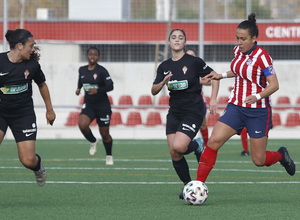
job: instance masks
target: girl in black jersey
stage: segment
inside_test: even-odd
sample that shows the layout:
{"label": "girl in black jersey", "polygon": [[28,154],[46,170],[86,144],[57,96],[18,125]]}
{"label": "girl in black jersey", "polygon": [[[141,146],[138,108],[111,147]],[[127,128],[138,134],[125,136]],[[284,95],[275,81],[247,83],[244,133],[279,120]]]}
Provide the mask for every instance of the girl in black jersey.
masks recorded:
{"label": "girl in black jersey", "polygon": [[48,88],[45,82],[45,76],[38,62],[39,58],[39,55],[36,51],[35,42],[33,36],[29,31],[22,29],[15,30],[8,30],[5,36],[10,46],[10,52],[0,53],[0,145],[2,142],[8,127],[10,127],[16,141],[18,150],[19,158],[21,162],[25,167],[34,171],[37,183],[41,187],[45,184],[46,176],[45,168],[42,165],[40,156],[35,153],[35,143],[37,131],[36,118],[33,106],[32,93],[32,79],[37,84],[42,97],[45,103],[46,109],[46,118],[48,124],[53,125],[56,116],[53,109]]}
{"label": "girl in black jersey", "polygon": [[[199,129],[205,116],[203,106],[203,100],[201,94],[201,86],[199,81],[199,77],[204,76],[214,71],[201,59],[197,57],[194,57],[185,53],[184,48],[186,44],[186,36],[183,30],[175,29],[171,31],[169,38],[169,42],[172,52],[172,58],[165,61],[160,64],[157,70],[157,74],[153,84],[151,92],[154,96],[159,93],[166,84],[170,95],[170,107],[167,116],[166,132],[168,145],[174,168],[181,181],[185,184],[191,181],[188,164],[185,159],[184,155],[195,152],[198,162],[204,149],[202,137],[192,141]],[[217,84],[213,83],[212,101],[216,100],[218,88]],[[216,109],[216,105],[214,108],[210,109],[211,113],[215,113]],[[178,198],[183,199],[182,193],[180,193]]]}
{"label": "girl in black jersey", "polygon": [[87,52],[88,65],[79,68],[79,73],[78,86],[75,94],[79,96],[82,86],[85,92],[84,103],[81,113],[79,117],[78,125],[82,133],[87,140],[91,143],[89,152],[92,157],[96,153],[98,140],[94,136],[89,126],[92,121],[96,118],[99,128],[100,133],[106,152],[106,165],[113,165],[112,148],[112,144],[113,140],[109,132],[110,119],[112,114],[111,107],[107,94],[108,92],[113,90],[113,82],[107,70],[102,66],[97,63],[100,57],[100,53],[98,49],[94,47],[90,47]]}

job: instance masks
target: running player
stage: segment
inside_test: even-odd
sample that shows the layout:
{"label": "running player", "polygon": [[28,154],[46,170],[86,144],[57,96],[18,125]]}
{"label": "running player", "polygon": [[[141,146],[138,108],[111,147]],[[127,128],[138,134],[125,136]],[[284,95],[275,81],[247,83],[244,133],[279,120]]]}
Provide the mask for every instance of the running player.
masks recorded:
{"label": "running player", "polygon": [[[172,160],[173,166],[176,172],[183,184],[187,184],[191,179],[188,165],[184,155],[194,152],[199,159],[204,149],[203,140],[201,139],[193,140],[199,129],[205,116],[203,106],[203,100],[201,96],[201,86],[199,82],[199,77],[204,76],[214,71],[200,58],[191,56],[185,53],[184,48],[186,44],[186,36],[184,31],[179,29],[173,29],[169,36],[169,44],[172,51],[172,58],[165,61],[160,64],[157,70],[157,74],[151,90],[152,95],[157,95],[166,84],[170,95],[170,107],[167,115],[166,132],[169,149]],[[213,84],[213,94],[216,99],[218,88]],[[182,191],[178,198],[183,199]],[[215,108],[210,111],[215,111]]]}
{"label": "running player", "polygon": [[216,161],[218,151],[227,140],[235,134],[240,133],[245,126],[250,137],[251,154],[254,164],[259,167],[264,166],[271,166],[279,161],[286,170],[290,176],[295,174],[295,165],[293,161],[290,157],[285,147],[280,147],[277,152],[266,150],[269,130],[272,126],[272,113],[270,99],[270,95],[277,91],[279,86],[276,74],[272,64],[272,59],[265,49],[257,45],[258,29],[256,22],[255,14],[251,13],[246,20],[239,24],[236,31],[236,36],[238,45],[234,48],[234,58],[231,63],[231,70],[221,74],[212,73],[205,77],[218,80],[229,77],[235,77],[234,88],[231,93],[229,101],[224,113],[214,127],[213,131],[208,142],[208,145],[201,157],[197,173],[197,180],[205,182]]}
{"label": "running player", "polygon": [[109,132],[109,128],[112,111],[111,110],[111,106],[108,97],[106,93],[113,90],[113,82],[107,70],[102,66],[97,63],[100,57],[100,51],[95,47],[90,47],[87,52],[88,65],[80,67],[79,70],[78,86],[75,94],[79,96],[82,86],[85,92],[84,102],[79,118],[78,125],[81,131],[84,136],[90,143],[90,148],[89,152],[91,156],[95,155],[97,150],[97,146],[98,140],[94,136],[89,126],[90,126],[91,122],[96,118],[100,133],[106,152],[106,165],[113,165],[112,146],[113,141],[111,136]]}
{"label": "running player", "polygon": [[33,36],[28,30],[22,29],[8,30],[5,36],[10,46],[10,52],[5,52],[0,54],[0,140],[0,145],[2,142],[8,127],[10,127],[16,142],[20,161],[26,168],[33,170],[38,186],[44,186],[47,177],[45,169],[41,161],[41,157],[35,153],[35,144],[37,132],[36,117],[33,106],[32,93],[32,79],[37,84],[46,107],[46,118],[48,124],[53,125],[56,116],[53,109],[47,84],[45,82],[45,76],[41,69],[39,62],[38,64],[39,57]]}

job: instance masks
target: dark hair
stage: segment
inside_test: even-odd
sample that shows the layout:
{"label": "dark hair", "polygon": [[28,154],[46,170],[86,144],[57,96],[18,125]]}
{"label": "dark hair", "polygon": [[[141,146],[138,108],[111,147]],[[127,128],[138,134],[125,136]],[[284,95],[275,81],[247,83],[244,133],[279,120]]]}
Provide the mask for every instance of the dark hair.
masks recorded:
{"label": "dark hair", "polygon": [[[10,49],[14,49],[15,47],[18,43],[23,43],[21,44],[25,45],[28,39],[28,38],[33,37],[33,36],[30,31],[23,29],[17,29],[15,30],[8,30],[5,36],[10,45]],[[35,50],[31,55],[31,58],[37,61],[39,61],[40,57],[40,52],[39,54],[40,48],[36,46],[34,46]]]}
{"label": "dark hair", "polygon": [[188,48],[187,47],[186,52],[189,51],[191,51],[197,56],[196,50],[192,48]]}
{"label": "dark hair", "polygon": [[24,46],[28,39],[29,38],[34,36],[27,30],[23,29],[17,29],[15,30],[8,30],[5,36],[8,42],[9,42],[10,48],[11,49],[15,48],[15,47],[18,43],[22,43]]}
{"label": "dark hair", "polygon": [[170,32],[168,40],[169,39],[170,39],[171,36],[174,31],[181,31],[183,34],[186,42],[186,35],[183,29],[174,29]]}
{"label": "dark hair", "polygon": [[255,13],[251,13],[248,17],[248,20],[245,20],[239,24],[237,28],[240,29],[248,29],[249,31],[250,36],[252,37],[256,36],[257,38],[259,33],[258,27],[256,23],[256,15]]}
{"label": "dark hair", "polygon": [[96,50],[98,52],[98,56],[100,56],[100,50],[97,48],[93,46],[89,48],[88,47],[87,54],[88,56],[89,51],[92,49]]}

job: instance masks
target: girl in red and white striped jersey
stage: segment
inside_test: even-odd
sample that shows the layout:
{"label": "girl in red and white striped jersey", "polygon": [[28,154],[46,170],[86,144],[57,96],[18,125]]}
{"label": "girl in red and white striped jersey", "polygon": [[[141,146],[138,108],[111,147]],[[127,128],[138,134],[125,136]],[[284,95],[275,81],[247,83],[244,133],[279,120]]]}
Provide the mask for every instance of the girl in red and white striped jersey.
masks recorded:
{"label": "girl in red and white striped jersey", "polygon": [[197,180],[204,182],[215,163],[218,151],[229,138],[236,134],[240,134],[245,126],[250,138],[251,154],[253,162],[257,166],[270,166],[280,161],[290,175],[295,175],[295,165],[293,161],[290,157],[285,147],[280,147],[278,151],[266,151],[269,130],[272,126],[272,113],[270,101],[270,95],[279,89],[277,77],[272,64],[272,59],[266,50],[257,45],[258,30],[254,12],[248,16],[248,20],[241,22],[237,28],[236,35],[238,45],[234,49],[234,58],[231,63],[231,70],[221,74],[213,72],[204,77],[218,80],[229,77],[235,77],[234,87],[231,93],[228,104],[223,114],[215,125],[207,146],[200,159],[197,174]]}

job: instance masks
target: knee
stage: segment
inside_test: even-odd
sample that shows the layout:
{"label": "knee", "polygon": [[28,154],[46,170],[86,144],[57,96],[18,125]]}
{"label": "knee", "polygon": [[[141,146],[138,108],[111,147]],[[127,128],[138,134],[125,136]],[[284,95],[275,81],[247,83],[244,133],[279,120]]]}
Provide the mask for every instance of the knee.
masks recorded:
{"label": "knee", "polygon": [[109,133],[102,134],[101,132],[102,141],[103,140],[105,142],[110,142],[112,139]]}
{"label": "knee", "polygon": [[31,169],[35,167],[36,167],[37,163],[38,160],[36,155],[35,154],[31,156],[27,155],[29,156],[20,157],[20,160],[23,165],[27,168]]}
{"label": "knee", "polygon": [[178,143],[174,142],[176,143],[173,143],[172,147],[173,151],[177,154],[184,154],[186,150],[187,149],[183,149],[182,145]]}
{"label": "knee", "polygon": [[259,157],[252,156],[252,160],[254,164],[258,167],[260,167],[264,166],[265,160],[263,158]]}

